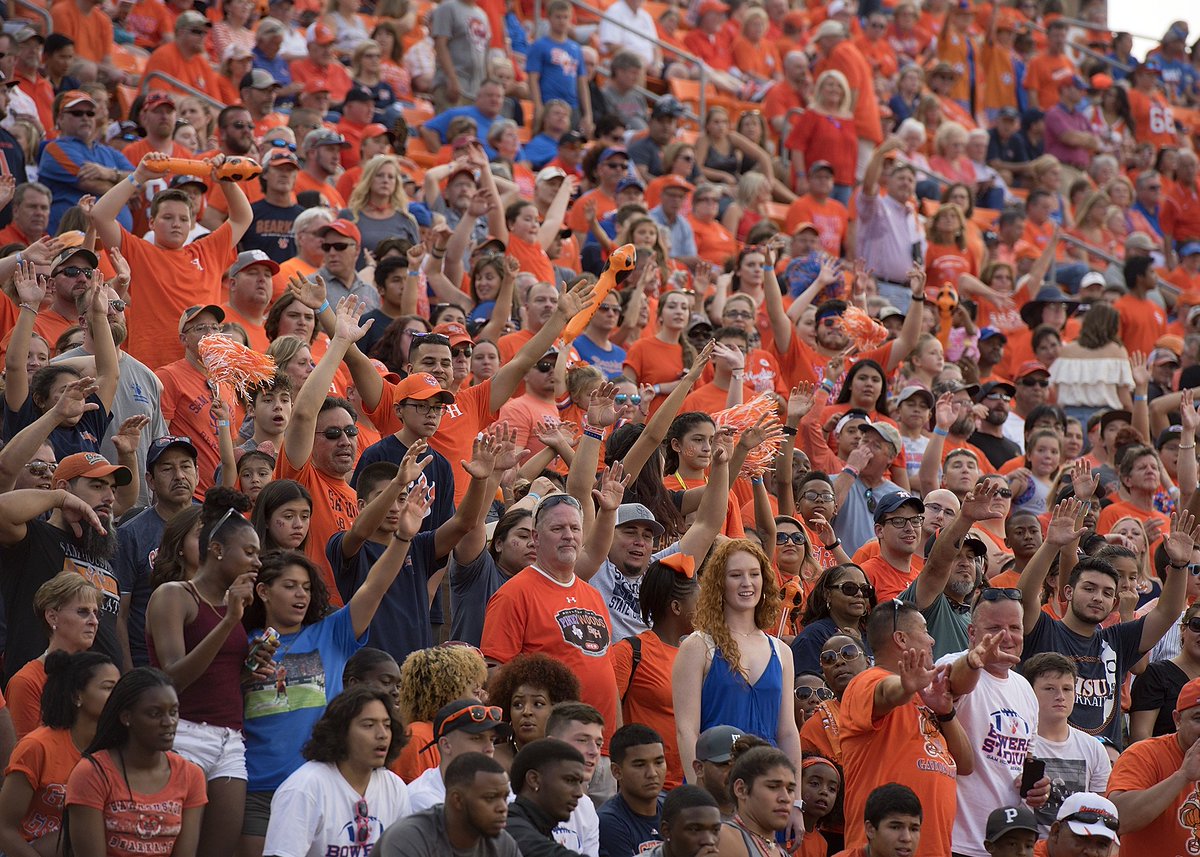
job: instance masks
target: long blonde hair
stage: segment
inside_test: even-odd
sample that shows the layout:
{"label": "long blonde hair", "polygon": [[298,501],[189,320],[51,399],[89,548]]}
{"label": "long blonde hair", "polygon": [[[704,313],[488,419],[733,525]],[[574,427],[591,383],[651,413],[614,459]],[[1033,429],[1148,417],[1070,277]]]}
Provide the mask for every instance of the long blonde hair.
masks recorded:
{"label": "long blonde hair", "polygon": [[707,634],[728,664],[731,671],[740,675],[748,682],[748,673],[741,663],[739,647],[726,622],[724,590],[727,564],[731,555],[741,552],[750,554],[758,562],[762,576],[762,589],[759,601],[755,608],[755,626],[766,632],[775,627],[782,606],[777,579],[769,558],[758,544],[745,539],[732,539],[716,547],[702,568],[700,575],[700,590],[694,622],[695,629]]}
{"label": "long blonde hair", "polygon": [[403,178],[400,165],[395,155],[380,154],[373,157],[364,165],[361,177],[355,185],[347,203],[347,207],[356,223],[362,210],[369,200],[371,183],[379,171],[386,165],[391,164],[396,171],[396,184],[389,202],[398,211],[407,214],[409,201],[403,188]]}

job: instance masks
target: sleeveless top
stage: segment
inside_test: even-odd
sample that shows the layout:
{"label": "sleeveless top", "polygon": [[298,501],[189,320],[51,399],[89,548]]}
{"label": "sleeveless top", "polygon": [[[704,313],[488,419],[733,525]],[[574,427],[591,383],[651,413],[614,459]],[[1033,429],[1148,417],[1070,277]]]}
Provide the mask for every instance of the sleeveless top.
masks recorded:
{"label": "sleeveless top", "polygon": [[[248,655],[248,636],[238,627],[231,632],[206,670],[199,678],[178,694],[180,717],[191,722],[241,730],[243,723],[243,702],[240,688],[243,665]],[[191,582],[187,581],[182,585],[197,604],[197,614],[194,620],[183,627],[184,651],[193,651],[225,617],[226,606],[215,607],[202,599]],[[147,625],[146,641],[151,665],[161,669],[153,638]]]}
{"label": "sleeveless top", "polygon": [[719,649],[714,648],[711,665],[702,685],[700,713],[700,732],[717,725],[732,726],[764,739],[774,746],[776,743],[783,687],[782,666],[777,653],[777,640],[768,635],[772,654],[766,668],[753,685],[748,685],[741,675],[733,672]]}

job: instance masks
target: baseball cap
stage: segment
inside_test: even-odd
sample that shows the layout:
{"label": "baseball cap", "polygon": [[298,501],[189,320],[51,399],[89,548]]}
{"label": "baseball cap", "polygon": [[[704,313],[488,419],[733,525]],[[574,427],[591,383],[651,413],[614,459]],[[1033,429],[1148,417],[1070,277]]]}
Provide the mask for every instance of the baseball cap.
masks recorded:
{"label": "baseball cap", "polygon": [[1179,712],[1187,710],[1200,704],[1200,678],[1190,680],[1182,687],[1177,699],[1175,710]]}
{"label": "baseball cap", "polygon": [[54,475],[55,481],[62,480],[69,481],[79,477],[97,478],[111,475],[115,476],[115,483],[118,487],[128,485],[132,482],[132,473],[127,467],[120,465],[113,465],[103,456],[94,452],[80,452],[68,456],[59,463]]}
{"label": "baseball cap", "polygon": [[374,97],[368,92],[359,88],[351,88],[344,97],[343,104],[357,102],[365,102],[374,103]]}
{"label": "baseball cap", "polygon": [[1180,258],[1192,255],[1200,254],[1200,242],[1194,241],[1183,243],[1178,252]]}
{"label": "baseball cap", "polygon": [[381,123],[370,123],[363,128],[361,135],[362,140],[383,135],[390,133],[387,127]]}
{"label": "baseball cap", "polygon": [[[1071,832],[1078,836],[1101,836],[1119,844],[1116,828],[1119,820],[1117,808],[1111,801],[1097,794],[1086,792],[1077,792],[1064,800],[1056,816],[1057,821],[1066,823]],[[1073,819],[1072,816],[1081,816],[1096,820]]]}
{"label": "baseball cap", "polygon": [[66,265],[69,260],[76,256],[81,256],[86,259],[89,266],[93,268],[98,266],[98,258],[96,254],[89,250],[83,247],[78,246],[64,249],[55,258],[51,266],[51,275],[57,272],[58,269]]}
{"label": "baseball cap", "polygon": [[901,437],[897,428],[888,423],[881,422],[870,422],[862,427],[862,430],[872,430],[886,441],[892,445],[894,451],[899,452],[903,447]]}
{"label": "baseball cap", "polygon": [[686,109],[682,103],[672,96],[668,95],[662,97],[654,106],[651,112],[651,118],[681,118],[687,113]]}
{"label": "baseball cap", "polygon": [[1156,348],[1151,351],[1147,361],[1147,365],[1152,366],[1161,365],[1169,363],[1179,364],[1180,360],[1179,356],[1169,349],[1165,348]]}
{"label": "baseball cap", "polygon": [[65,94],[59,108],[60,112],[67,110],[80,104],[86,103],[95,106],[95,101],[92,96],[85,92],[80,90],[69,90]]}
{"label": "baseball cap", "polygon": [[1037,820],[1033,812],[1024,807],[1002,807],[992,811],[988,817],[985,830],[984,842],[994,844],[1005,835],[1012,831],[1017,830],[1029,831],[1037,834],[1039,830]]}
{"label": "baseball cap", "polygon": [[652,512],[644,505],[640,503],[626,503],[620,505],[617,510],[616,523],[617,527],[635,522],[648,524],[657,537],[664,534],[665,528],[655,518]]}
{"label": "baseball cap", "polygon": [[45,42],[44,37],[34,29],[30,27],[22,27],[12,34],[12,38],[16,43],[21,44],[30,40],[35,39],[43,43]]}
{"label": "baseball cap", "polygon": [[171,448],[181,448],[187,451],[193,460],[197,459],[198,451],[190,437],[184,436],[167,435],[156,439],[151,443],[146,455],[146,470],[150,472],[161,455]]}
{"label": "baseball cap", "polygon": [[456,322],[446,322],[448,323],[440,324],[433,328],[432,333],[444,335],[449,339],[452,347],[461,344],[473,344],[474,340],[469,334],[464,325]]}
{"label": "baseball cap", "polygon": [[700,734],[696,746],[696,758],[701,761],[705,761],[719,764],[731,761],[733,744],[745,733],[741,730],[727,725],[712,726]]}
{"label": "baseball cap", "polygon": [[1017,371],[1014,375],[1014,380],[1018,381],[1026,377],[1040,372],[1048,375],[1049,371],[1045,366],[1036,361],[1026,361],[1019,366]]}
{"label": "baseball cap", "polygon": [[160,90],[148,93],[142,104],[143,109],[153,109],[160,106],[165,105],[175,108],[176,106],[174,99],[169,93]]}
{"label": "baseball cap", "polygon": [[300,168],[300,162],[296,155],[286,149],[278,149],[271,150],[263,160],[263,168],[277,167],[288,163],[298,169]]}
{"label": "baseball cap", "polygon": [[328,232],[333,232],[347,238],[349,238],[359,244],[362,244],[361,234],[357,226],[347,220],[342,218],[338,218],[327,225],[319,232],[319,236],[323,238]]}
{"label": "baseball cap", "polygon": [[314,78],[305,83],[301,94],[311,95],[323,92],[330,93],[330,87],[322,78]]}
{"label": "baseball cap", "polygon": [[816,160],[808,167],[808,175],[812,176],[815,172],[823,170],[834,174],[834,168],[830,162],[823,160]]}
{"label": "baseball cap", "polygon": [[586,137],[579,131],[575,129],[571,129],[563,134],[558,143],[558,147],[560,148],[566,145],[581,145],[586,141]]}
{"label": "baseball cap", "polygon": [[602,163],[616,156],[623,156],[628,158],[628,151],[623,147],[609,147],[604,149],[596,163]]}
{"label": "baseball cap", "polygon": [[1103,288],[1106,282],[1103,274],[1095,271],[1090,271],[1081,278],[1079,287],[1079,291],[1092,286],[1097,286]]}
{"label": "baseball cap", "polygon": [[565,179],[567,175],[565,171],[556,166],[546,166],[537,173],[535,179],[536,182],[550,181],[558,179]]}
{"label": "baseball cap", "polygon": [[253,56],[253,52],[249,47],[242,43],[231,43],[225,47],[221,54],[221,61],[222,63],[237,59],[249,58]]}
{"label": "baseball cap", "polygon": [[705,0],[699,5],[696,16],[701,17],[706,14],[711,13],[727,14],[729,11],[729,7],[718,0]]}
{"label": "baseball cap", "polygon": [[1155,442],[1155,449],[1161,451],[1164,446],[1173,439],[1178,439],[1182,437],[1182,426],[1178,425],[1171,425],[1161,431]]}
{"label": "baseball cap", "polygon": [[[1183,338],[1173,334],[1166,334],[1159,337],[1154,344],[1155,348],[1163,348],[1172,351],[1177,357],[1182,355],[1184,348],[1184,343]],[[1186,303],[1190,305],[1197,305],[1200,301],[1192,300]],[[1181,294],[1179,300],[1182,300],[1184,296],[1190,294],[1185,292]],[[1195,298],[1195,293],[1191,293],[1190,296]]]}
{"label": "baseball cap", "polygon": [[418,226],[427,228],[433,225],[433,217],[432,213],[427,206],[422,203],[412,202],[409,206],[409,212],[417,222]]}
{"label": "baseball cap", "polygon": [[1099,90],[1108,90],[1113,84],[1113,80],[1111,76],[1101,73],[1096,73],[1090,76],[1090,85],[1092,89]]}
{"label": "baseball cap", "polygon": [[232,277],[249,267],[256,265],[266,265],[271,271],[272,275],[279,273],[281,267],[269,257],[264,251],[256,249],[239,253],[235,261],[228,271],[228,275]]}
{"label": "baseball cap", "polygon": [[904,314],[894,306],[889,305],[881,308],[878,314],[878,321],[882,322],[888,318],[895,317],[905,318]]}
{"label": "baseball cap", "polygon": [[325,129],[318,129],[311,132],[304,138],[303,149],[307,151],[318,146],[327,145],[335,145],[344,148],[349,148],[349,144],[342,135],[333,130]]}
{"label": "baseball cap", "polygon": [[819,231],[813,223],[809,222],[800,222],[793,228],[792,233],[795,236],[806,230],[811,230],[819,235]]}
{"label": "baseball cap", "polygon": [[412,399],[423,401],[438,397],[446,404],[452,404],[455,400],[454,394],[442,388],[434,376],[427,373],[413,373],[404,378],[394,388],[394,400],[398,403],[406,399]]}
{"label": "baseball cap", "polygon": [[932,69],[929,76],[946,75],[956,77],[960,76],[960,72],[952,65],[948,62],[944,61],[939,61]]}
{"label": "baseball cap", "polygon": [[1125,247],[1128,249],[1137,249],[1147,251],[1152,251],[1156,249],[1157,245],[1149,235],[1143,232],[1138,231],[1128,235],[1125,241]]}
{"label": "baseball cap", "polygon": [[262,18],[256,30],[256,38],[263,38],[270,35],[286,33],[286,28],[282,22],[274,18]]}
{"label": "baseball cap", "polygon": [[189,10],[182,13],[176,18],[175,25],[175,31],[196,27],[211,28],[212,24],[204,15],[199,12],[193,10]]}
{"label": "baseball cap", "polygon": [[1122,409],[1111,409],[1101,416],[1099,423],[1103,432],[1111,423],[1120,420],[1132,426],[1133,419],[1131,411]]}
{"label": "baseball cap", "polygon": [[935,385],[935,395],[939,396],[946,393],[955,394],[966,391],[973,399],[979,389],[979,384],[968,384],[961,381],[954,380],[950,380]]}
{"label": "baseball cap", "polygon": [[896,404],[898,405],[909,399],[916,397],[920,397],[925,400],[928,407],[933,408],[935,404],[935,400],[932,393],[927,389],[923,387],[914,385],[904,387],[896,398]]}
{"label": "baseball cap", "polygon": [[668,190],[675,189],[679,189],[689,193],[694,190],[694,186],[684,178],[675,174],[671,173],[659,178],[660,195]]}
{"label": "baseball cap", "polygon": [[242,77],[239,88],[249,88],[261,90],[269,89],[280,85],[269,72],[261,68],[254,68]]}
{"label": "baseball cap", "polygon": [[191,184],[199,185],[206,193],[208,189],[208,184],[204,181],[202,177],[182,174],[172,176],[169,182],[169,187],[173,189],[182,187]]}
{"label": "baseball cap", "polygon": [[701,328],[707,328],[711,333],[712,325],[707,316],[703,314],[698,313],[692,315],[686,329],[689,334],[694,330]]}
{"label": "baseball cap", "polygon": [[433,717],[433,744],[442,737],[456,731],[463,731],[473,735],[495,729],[500,725],[499,707],[487,706],[474,699],[460,699],[449,703],[438,710]]}
{"label": "baseball cap", "polygon": [[644,191],[645,187],[641,180],[633,177],[627,177],[620,180],[616,187],[616,192],[621,192],[628,189],[635,188]]}
{"label": "baseball cap", "polygon": [[840,435],[847,424],[853,420],[862,420],[869,424],[871,421],[868,413],[862,409],[856,408],[850,408],[839,418],[834,427],[833,433],[835,436]]}
{"label": "baseball cap", "polygon": [[981,401],[994,391],[999,389],[1007,393],[1010,397],[1014,395],[1016,391],[1014,385],[1005,381],[990,381],[983,384],[975,397],[976,401]]}
{"label": "baseball cap", "polygon": [[320,45],[328,45],[333,44],[336,40],[336,35],[332,29],[321,23],[317,23],[311,29],[308,35],[308,42]]}
{"label": "baseball cap", "polygon": [[845,37],[845,29],[841,22],[831,19],[827,19],[820,24],[813,36],[814,41],[818,41],[823,38],[830,37]]}
{"label": "baseball cap", "polygon": [[207,311],[215,316],[218,322],[223,322],[225,319],[225,312],[220,306],[214,305],[196,305],[186,308],[181,315],[178,328],[178,332],[182,334],[185,326],[200,314]]}
{"label": "baseball cap", "polygon": [[[960,550],[967,547],[978,558],[983,558],[987,556],[987,547],[981,538],[973,532],[969,532],[964,536]],[[936,533],[928,538],[925,543],[923,549],[923,557],[928,558],[936,542],[937,536]],[[961,452],[961,449],[954,452]]]}
{"label": "baseball cap", "polygon": [[1014,107],[1004,107],[999,110],[997,114],[999,118],[1018,119],[1020,118],[1020,112]]}
{"label": "baseball cap", "polygon": [[887,495],[878,501],[874,514],[874,523],[881,523],[886,516],[897,510],[906,504],[915,504],[920,512],[924,512],[925,508],[922,499],[917,495],[904,491],[900,491]]}
{"label": "baseball cap", "polygon": [[1007,335],[998,329],[990,327],[986,327],[980,330],[978,340],[982,342],[994,338],[999,337],[1006,344],[1008,340]]}

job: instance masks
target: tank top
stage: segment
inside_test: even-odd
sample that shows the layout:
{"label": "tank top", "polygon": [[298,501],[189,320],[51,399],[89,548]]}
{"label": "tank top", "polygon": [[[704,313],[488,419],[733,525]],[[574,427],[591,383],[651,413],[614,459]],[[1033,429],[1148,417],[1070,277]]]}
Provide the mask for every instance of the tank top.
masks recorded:
{"label": "tank top", "polygon": [[[242,668],[248,655],[248,636],[238,628],[231,632],[206,670],[199,678],[178,694],[180,717],[191,722],[241,730],[243,721],[243,702],[240,688]],[[227,609],[224,605],[215,607],[202,599],[191,582],[186,580],[183,585],[197,604],[197,614],[194,620],[182,628],[185,651],[194,650],[224,617]],[[146,640],[151,665],[161,669],[153,638],[147,626]]]}
{"label": "tank top", "polygon": [[732,726],[764,739],[774,746],[776,742],[783,686],[782,666],[777,653],[777,641],[768,635],[772,654],[766,668],[753,685],[748,685],[741,675],[733,671],[719,649],[714,648],[711,665],[703,683],[701,692],[700,731],[719,725]]}

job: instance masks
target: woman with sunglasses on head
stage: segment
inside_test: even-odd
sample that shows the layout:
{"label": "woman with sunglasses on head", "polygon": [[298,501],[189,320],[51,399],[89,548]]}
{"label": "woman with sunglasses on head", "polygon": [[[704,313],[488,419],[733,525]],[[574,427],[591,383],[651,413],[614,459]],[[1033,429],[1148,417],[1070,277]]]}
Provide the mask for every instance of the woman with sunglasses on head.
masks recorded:
{"label": "woman with sunglasses on head", "polygon": [[730,540],[718,546],[709,556],[702,574],[695,624],[697,631],[682,642],[672,673],[673,701],[683,771],[693,770],[696,742],[701,732],[715,725],[729,725],[761,737],[783,750],[786,757],[800,759],[800,742],[792,704],[792,678],[795,674],[791,649],[766,631],[774,628],[779,612],[778,584],[768,558],[758,546],[746,540]]}
{"label": "woman with sunglasses on head", "polygon": [[844,633],[865,641],[866,619],[876,603],[875,592],[863,571],[853,563],[844,563],[825,570],[812,589],[806,604],[802,622],[804,629],[791,644],[796,670],[813,672],[820,668],[820,651],[825,641],[835,634]]}
{"label": "woman with sunglasses on head", "polygon": [[69,654],[60,650],[47,657],[47,682],[40,702],[42,726],[32,731],[19,741],[10,758],[0,793],[0,848],[13,857],[39,857],[43,853],[57,854],[62,815],[62,798],[66,783],[82,752],[94,739],[98,720],[110,692],[120,677],[120,672],[107,656],[91,652]]}
{"label": "woman with sunglasses on head", "polygon": [[141,666],[125,674],[114,686],[100,714],[95,735],[67,780],[65,825],[69,852],[77,857],[132,857],[143,854],[171,854],[177,857],[194,857],[198,852],[202,815],[207,801],[204,776],[198,766],[172,751],[179,716],[177,695],[169,677],[156,669]]}
{"label": "woman with sunglasses on head", "polygon": [[314,727],[303,749],[304,764],[291,774],[274,793],[263,855],[302,855],[320,857],[343,848],[348,840],[363,853],[368,853],[387,827],[411,813],[407,785],[386,767],[399,753],[405,741],[403,726],[394,712],[388,692],[366,686],[347,689],[331,701]]}
{"label": "woman with sunglasses on head", "polygon": [[685,782],[675,733],[671,675],[680,644],[694,630],[693,621],[699,597],[699,582],[695,574],[695,560],[689,555],[677,553],[651,563],[642,579],[639,594],[642,618],[651,629],[616,643],[611,649],[618,688],[621,696],[622,718],[625,723],[643,723],[654,727],[662,738],[668,768],[663,789],[669,791]]}

